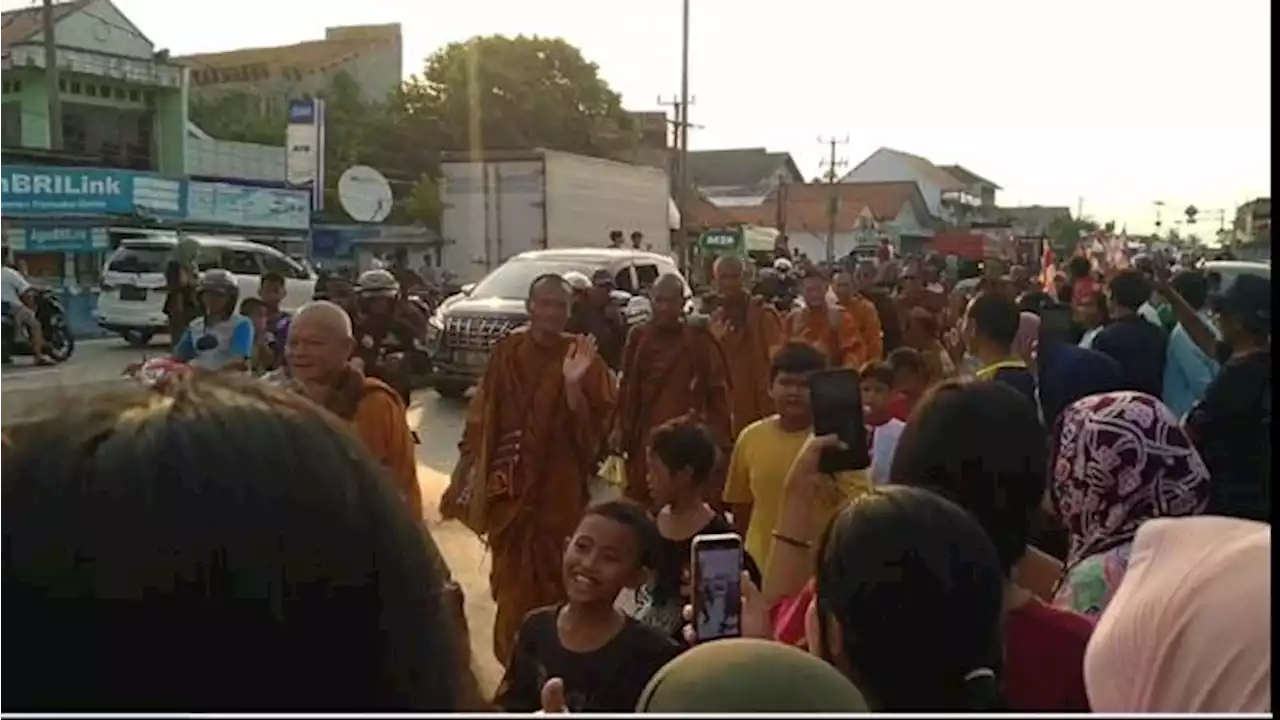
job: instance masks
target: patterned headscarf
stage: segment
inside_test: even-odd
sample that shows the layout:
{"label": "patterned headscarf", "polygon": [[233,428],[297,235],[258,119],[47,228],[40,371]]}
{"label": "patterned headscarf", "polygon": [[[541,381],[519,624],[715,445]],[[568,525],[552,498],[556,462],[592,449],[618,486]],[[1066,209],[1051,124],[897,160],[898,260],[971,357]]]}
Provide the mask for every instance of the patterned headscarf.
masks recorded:
{"label": "patterned headscarf", "polygon": [[1210,475],[1203,461],[1171,411],[1157,399],[1139,392],[1115,392],[1089,396],[1070,405],[1062,414],[1052,461],[1051,493],[1056,510],[1071,538],[1067,561],[1068,568],[1093,555],[1131,542],[1141,523],[1152,518],[1195,515],[1203,512],[1209,499]]}

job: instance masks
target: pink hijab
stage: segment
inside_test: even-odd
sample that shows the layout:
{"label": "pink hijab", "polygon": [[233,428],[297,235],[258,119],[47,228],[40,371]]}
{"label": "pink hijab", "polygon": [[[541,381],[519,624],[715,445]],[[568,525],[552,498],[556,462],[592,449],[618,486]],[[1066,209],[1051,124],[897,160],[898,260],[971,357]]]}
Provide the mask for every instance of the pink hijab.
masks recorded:
{"label": "pink hijab", "polygon": [[1223,517],[1199,516],[1149,520],[1138,529],[1125,579],[1096,626],[1085,655],[1085,683],[1092,711],[1103,713],[1263,713],[1271,711],[1271,537],[1269,524]]}
{"label": "pink hijab", "polygon": [[1013,348],[1017,355],[1029,366],[1034,367],[1033,354],[1038,338],[1040,326],[1040,317],[1032,312],[1021,312],[1019,320],[1019,324]]}

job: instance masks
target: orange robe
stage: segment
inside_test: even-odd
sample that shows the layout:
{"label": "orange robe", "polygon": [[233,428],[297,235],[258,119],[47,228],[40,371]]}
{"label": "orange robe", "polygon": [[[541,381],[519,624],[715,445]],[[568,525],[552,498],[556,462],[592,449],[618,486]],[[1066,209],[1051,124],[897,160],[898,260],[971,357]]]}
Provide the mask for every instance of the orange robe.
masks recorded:
{"label": "orange robe", "polygon": [[548,347],[537,344],[527,332],[515,331],[492,346],[486,372],[470,404],[459,453],[472,461],[472,470],[459,502],[465,503],[464,521],[486,541],[492,556],[490,583],[497,610],[494,629],[494,653],[500,664],[508,664],[520,624],[529,611],[564,600],[562,557],[566,541],[572,534],[586,506],[588,480],[596,471],[608,417],[616,404],[616,390],[605,362],[597,357],[580,382],[582,396],[577,407],[569,408],[562,365],[572,335],[564,335]]}
{"label": "orange robe", "polygon": [[838,306],[827,306],[818,309],[806,308],[793,310],[788,316],[785,326],[788,341],[809,344],[825,354],[831,367],[855,367],[856,360],[864,355],[854,319],[850,312]]}
{"label": "orange robe", "polygon": [[713,320],[727,325],[730,329],[717,337],[727,359],[732,358],[728,365],[734,438],[748,425],[775,412],[772,399],[769,393],[771,358],[783,342],[781,319],[774,308],[756,298],[748,298],[743,316],[735,320],[727,307],[718,307],[713,314]]}
{"label": "orange robe", "polygon": [[[648,488],[646,453],[651,430],[671,419],[687,415],[695,416],[706,425],[719,446],[727,452],[732,446],[732,419],[729,401],[730,393],[724,353],[710,331],[685,325],[667,333],[648,323],[631,331],[624,351],[617,420],[622,449],[626,458],[626,496],[649,507],[653,505]],[[716,497],[719,487],[707,487],[708,497]]]}
{"label": "orange robe", "polygon": [[362,393],[351,420],[357,434],[379,462],[389,473],[415,518],[420,521],[423,516],[421,492],[416,472],[415,441],[406,419],[406,409],[398,393],[380,380],[366,377],[363,381]]}
{"label": "orange robe", "polygon": [[847,310],[854,320],[855,330],[859,340],[855,356],[850,358],[850,365],[860,368],[866,362],[883,359],[883,332],[878,313],[874,304],[860,295],[855,295],[847,301],[841,301],[841,306]]}

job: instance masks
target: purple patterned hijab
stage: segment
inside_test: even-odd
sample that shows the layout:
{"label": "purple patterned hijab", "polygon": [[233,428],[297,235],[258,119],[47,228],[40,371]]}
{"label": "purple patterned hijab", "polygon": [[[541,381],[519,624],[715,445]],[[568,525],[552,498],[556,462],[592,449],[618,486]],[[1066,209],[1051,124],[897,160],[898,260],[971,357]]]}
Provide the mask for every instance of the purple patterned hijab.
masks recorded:
{"label": "purple patterned hijab", "polygon": [[1159,400],[1143,393],[1125,391],[1093,395],[1074,402],[1062,414],[1052,460],[1051,496],[1058,514],[1071,537],[1067,561],[1068,568],[1093,555],[1132,541],[1141,523],[1152,518],[1197,515],[1204,511],[1209,498],[1210,476],[1206,466],[1172,412]]}

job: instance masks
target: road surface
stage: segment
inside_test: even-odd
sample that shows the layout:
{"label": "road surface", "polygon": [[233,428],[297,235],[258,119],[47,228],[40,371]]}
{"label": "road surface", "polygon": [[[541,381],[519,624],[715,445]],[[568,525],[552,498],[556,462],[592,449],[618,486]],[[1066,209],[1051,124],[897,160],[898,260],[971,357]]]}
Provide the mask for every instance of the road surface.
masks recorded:
{"label": "road surface", "polygon": [[[501,669],[491,654],[495,608],[489,592],[487,554],[478,539],[458,522],[441,522],[437,504],[457,457],[457,445],[463,425],[465,406],[426,391],[417,393],[409,412],[410,425],[417,431],[422,443],[417,449],[418,473],[426,510],[425,520],[457,580],[464,589],[476,670],[486,691],[493,691],[501,677]],[[95,393],[126,385],[119,373],[130,363],[166,352],[160,344],[145,351],[129,348],[119,339],[87,341],[79,345],[71,361],[52,368],[32,367],[28,358],[18,358],[0,374],[0,412],[3,424],[56,409],[60,403],[79,401]]]}

